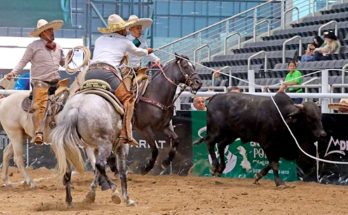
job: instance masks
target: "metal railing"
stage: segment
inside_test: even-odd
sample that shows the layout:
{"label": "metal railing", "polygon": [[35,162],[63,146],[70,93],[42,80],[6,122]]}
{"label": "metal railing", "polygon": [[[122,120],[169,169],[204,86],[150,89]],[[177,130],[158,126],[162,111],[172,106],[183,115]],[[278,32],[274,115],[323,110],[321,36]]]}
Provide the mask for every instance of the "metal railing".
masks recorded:
{"label": "metal railing", "polygon": [[326,23],[321,25],[318,29],[318,35],[321,36],[321,32],[324,27],[334,24],[335,28],[335,35],[338,35],[338,24],[336,20],[333,20]]}
{"label": "metal railing", "polygon": [[286,23],[286,18],[288,13],[293,11],[296,10],[297,12],[297,22],[300,18],[300,14],[299,9],[298,7],[294,7],[287,9],[284,14],[282,29],[285,29],[286,25],[287,21]]}
{"label": "metal railing", "polygon": [[[253,33],[254,22],[258,22],[259,20],[268,19],[270,23],[269,26],[270,30],[277,28],[280,24],[281,14],[279,8],[282,1],[280,0],[271,0],[260,4],[253,8],[243,11],[243,12],[218,22],[174,41],[166,45],[159,47],[158,49],[165,51],[163,52],[159,51],[155,53],[161,58],[162,62],[165,62],[173,58],[173,56],[168,56],[165,52],[170,52],[172,53],[176,52],[187,56],[191,59],[193,59],[193,51],[197,48],[204,44],[209,44],[211,51],[211,56],[228,53],[228,47],[239,44],[239,48],[243,39],[252,37]],[[259,27],[258,32],[259,35],[268,30],[266,26]],[[200,53],[199,59],[203,60],[207,59],[207,53]],[[238,32],[240,36],[231,38],[231,34],[236,32]],[[229,37],[229,39],[225,38]]]}
{"label": "metal railing", "polygon": [[253,33],[253,41],[256,42],[256,30],[257,26],[258,26],[264,23],[267,23],[267,36],[270,36],[270,22],[271,24],[270,20],[266,19],[264,19],[259,21],[255,23],[254,22]]}
{"label": "metal railing", "polygon": [[237,37],[238,35],[238,44],[237,48],[240,49],[241,47],[241,34],[238,32],[234,32],[230,34],[225,37],[224,42],[224,54],[227,54],[227,43],[228,39],[236,35]]}
{"label": "metal railing", "polygon": [[208,60],[210,60],[211,53],[211,49],[209,45],[207,44],[205,44],[201,46],[194,50],[193,54],[193,58],[194,62],[197,62],[197,52],[203,49],[203,48],[207,48],[208,50]]}
{"label": "metal railing", "polygon": [[[173,58],[173,56],[169,56],[166,52],[174,53],[175,52],[185,55],[192,59],[194,50],[205,44],[209,44],[211,51],[211,56],[215,56],[221,54],[228,54],[228,47],[233,47],[238,48],[245,42],[257,40],[257,35],[261,36],[268,32],[278,29],[292,22],[297,21],[302,17],[312,14],[312,12],[327,7],[332,4],[342,2],[342,0],[325,0],[325,4],[315,4],[316,0],[289,1],[277,0],[270,0],[247,10],[243,12],[218,22],[174,41],[158,48],[159,49],[165,51],[155,53],[165,62]],[[269,20],[269,25],[260,27],[257,33],[255,31],[255,25],[263,20]],[[207,53],[202,53],[201,51],[199,59],[203,61],[208,59]],[[236,32],[240,33],[239,36],[232,39],[231,33],[232,35]]]}
{"label": "metal railing", "polygon": [[288,43],[294,40],[298,39],[299,41],[299,56],[303,55],[302,54],[302,41],[301,36],[295,35],[297,36],[293,36],[293,37],[288,39],[284,41],[282,47],[283,45],[282,54],[282,63],[286,63],[286,55],[285,57],[286,47],[287,43]]}

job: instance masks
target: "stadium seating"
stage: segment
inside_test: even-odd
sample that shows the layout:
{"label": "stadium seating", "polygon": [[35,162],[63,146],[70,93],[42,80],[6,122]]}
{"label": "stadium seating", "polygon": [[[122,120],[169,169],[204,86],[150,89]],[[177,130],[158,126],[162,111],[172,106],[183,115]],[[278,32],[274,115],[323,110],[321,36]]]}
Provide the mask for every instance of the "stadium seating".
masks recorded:
{"label": "stadium seating", "polygon": [[[239,78],[247,80],[247,61],[250,56],[260,51],[266,51],[268,60],[267,63],[267,68],[264,68],[264,56],[261,55],[251,60],[251,66],[255,73],[255,83],[261,85],[268,86],[278,84],[280,80],[283,80],[288,71],[288,67],[287,63],[282,63],[282,56],[283,42],[288,39],[296,35],[301,36],[302,48],[302,55],[307,45],[307,44],[313,41],[314,36],[318,35],[318,31],[320,26],[332,20],[336,20],[338,24],[338,37],[342,45],[340,53],[332,56],[332,60],[308,62],[298,64],[298,69],[305,75],[319,70],[330,69],[329,74],[329,84],[338,84],[342,83],[342,72],[339,70],[348,63],[348,3],[343,4],[334,5],[328,10],[321,11],[313,16],[309,16],[305,17],[298,22],[290,25],[288,29],[275,30],[271,35],[261,37],[261,41],[253,42],[246,42],[242,48],[230,50],[230,53],[223,55],[215,55],[211,61],[202,62],[202,64],[215,70],[224,67],[223,72]],[[292,59],[299,60],[299,41],[293,40],[287,44],[285,53],[286,61]],[[212,83],[212,71],[208,68],[203,68],[198,70],[206,86]],[[220,86],[237,85],[241,87],[247,86],[247,83],[234,79],[229,83],[229,76],[221,76],[225,81],[220,81]],[[321,73],[319,72],[303,78],[305,82],[309,84],[319,84],[321,81]],[[313,88],[307,87],[306,92],[319,92],[319,88]],[[325,26],[322,31],[327,30],[333,30],[334,25]],[[340,92],[341,89],[335,89],[334,92]]]}

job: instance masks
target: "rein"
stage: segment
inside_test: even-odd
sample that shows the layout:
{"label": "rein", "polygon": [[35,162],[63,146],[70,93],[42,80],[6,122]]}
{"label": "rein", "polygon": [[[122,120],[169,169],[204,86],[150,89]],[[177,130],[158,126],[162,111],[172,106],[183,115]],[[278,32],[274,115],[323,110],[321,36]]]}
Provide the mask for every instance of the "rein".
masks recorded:
{"label": "rein", "polygon": [[164,105],[161,103],[150,98],[144,97],[142,96],[138,99],[140,100],[147,103],[155,106],[159,108],[164,111],[166,111],[170,109],[172,107],[174,107],[174,104],[176,101],[184,91],[186,88],[192,81],[191,79],[193,75],[197,74],[195,73],[193,73],[190,75],[185,74],[182,70],[182,68],[180,64],[180,59],[177,63],[179,70],[185,78],[185,82],[183,86],[179,86],[181,85],[175,83],[175,81],[171,80],[166,74],[162,66],[160,65],[158,65],[159,69],[161,73],[168,82],[177,87],[180,87],[180,92],[175,97],[171,103],[170,105]]}

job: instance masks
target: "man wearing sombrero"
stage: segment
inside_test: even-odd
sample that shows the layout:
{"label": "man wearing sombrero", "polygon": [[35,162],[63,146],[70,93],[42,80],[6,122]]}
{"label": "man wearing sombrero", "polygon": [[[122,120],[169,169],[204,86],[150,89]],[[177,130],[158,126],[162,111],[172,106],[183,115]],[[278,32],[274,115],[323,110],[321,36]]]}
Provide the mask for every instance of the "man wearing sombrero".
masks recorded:
{"label": "man wearing sombrero", "polygon": [[64,58],[62,50],[60,46],[54,42],[54,30],[60,29],[63,25],[63,20],[56,20],[49,22],[43,19],[37,21],[37,26],[30,34],[32,37],[40,37],[40,39],[36,40],[29,44],[22,58],[16,67],[11,72],[6,75],[6,78],[10,80],[15,76],[23,73],[23,69],[29,61],[31,64],[31,74],[33,86],[33,121],[35,132],[34,143],[39,144],[43,143],[43,127],[42,123],[47,106],[48,96],[48,91],[50,87],[56,87],[60,77],[59,72],[58,74],[59,65],[64,65]]}
{"label": "man wearing sombrero", "polygon": [[[132,15],[128,18],[128,22],[132,22],[132,23],[129,28],[129,33],[126,37],[131,40],[136,47],[144,48],[148,48],[149,47],[145,39],[142,38],[142,31],[146,28],[150,27],[153,22],[152,19],[148,18],[139,18],[135,15]],[[131,55],[129,55],[129,63],[134,67],[140,67],[141,61],[142,58],[137,56]],[[152,53],[148,55],[150,62],[153,62],[157,64],[160,64],[160,58],[158,57],[153,53]]]}
{"label": "man wearing sombrero", "polygon": [[133,137],[131,120],[133,115],[135,99],[132,93],[127,88],[122,79],[120,68],[123,58],[129,54],[131,54],[140,57],[150,54],[153,50],[150,48],[144,49],[136,47],[131,41],[126,38],[127,32],[126,28],[130,26],[133,22],[126,22],[118,14],[113,14],[108,17],[108,26],[105,28],[98,28],[99,32],[105,34],[101,36],[95,41],[95,46],[92,60],[85,77],[86,80],[93,79],[99,79],[107,82],[110,86],[116,96],[124,106],[125,112],[123,120],[123,125],[119,139],[124,143],[128,143],[134,145],[138,143]]}

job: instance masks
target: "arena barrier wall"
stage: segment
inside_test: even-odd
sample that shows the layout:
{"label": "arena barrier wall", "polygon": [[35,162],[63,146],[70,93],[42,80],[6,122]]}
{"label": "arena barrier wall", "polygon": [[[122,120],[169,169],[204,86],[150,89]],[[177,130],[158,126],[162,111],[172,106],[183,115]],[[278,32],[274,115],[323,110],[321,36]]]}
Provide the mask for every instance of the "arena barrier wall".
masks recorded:
{"label": "arena barrier wall", "polygon": [[[162,170],[161,163],[168,154],[171,142],[167,138],[167,137],[157,132],[156,135],[156,141],[159,151],[159,155],[155,167],[150,173],[155,175],[162,174],[170,174],[185,175],[190,174],[200,176],[210,176],[210,163],[205,143],[193,146],[192,143],[205,135],[206,117],[206,113],[201,111],[178,111],[173,120],[174,128],[179,137],[180,144],[178,148],[176,157],[168,169]],[[307,181],[318,181],[322,183],[344,184],[348,184],[348,165],[341,165],[327,164],[313,160],[301,154],[300,160],[296,163],[291,161],[282,160],[280,164],[280,174],[283,179],[287,181],[293,181],[301,179]],[[257,143],[247,143],[242,145],[238,139],[225,150],[225,157],[227,162],[227,166],[222,177],[247,178],[252,178],[267,162],[264,152]],[[342,114],[323,114],[322,121],[325,129],[328,135],[317,144],[317,151],[315,156],[322,158],[339,161],[348,161],[348,115]],[[30,143],[24,143],[26,160],[29,166],[36,168],[42,167],[53,168],[56,162],[53,154],[49,146],[37,146]],[[144,139],[135,132],[135,136],[139,142],[139,147],[131,147],[128,159],[129,169],[135,173],[139,173],[139,167],[145,163],[147,158],[151,156],[151,151],[149,146]],[[2,130],[0,133],[0,158],[2,164],[2,153],[8,142],[6,134]],[[265,178],[274,179],[271,171]]]}

